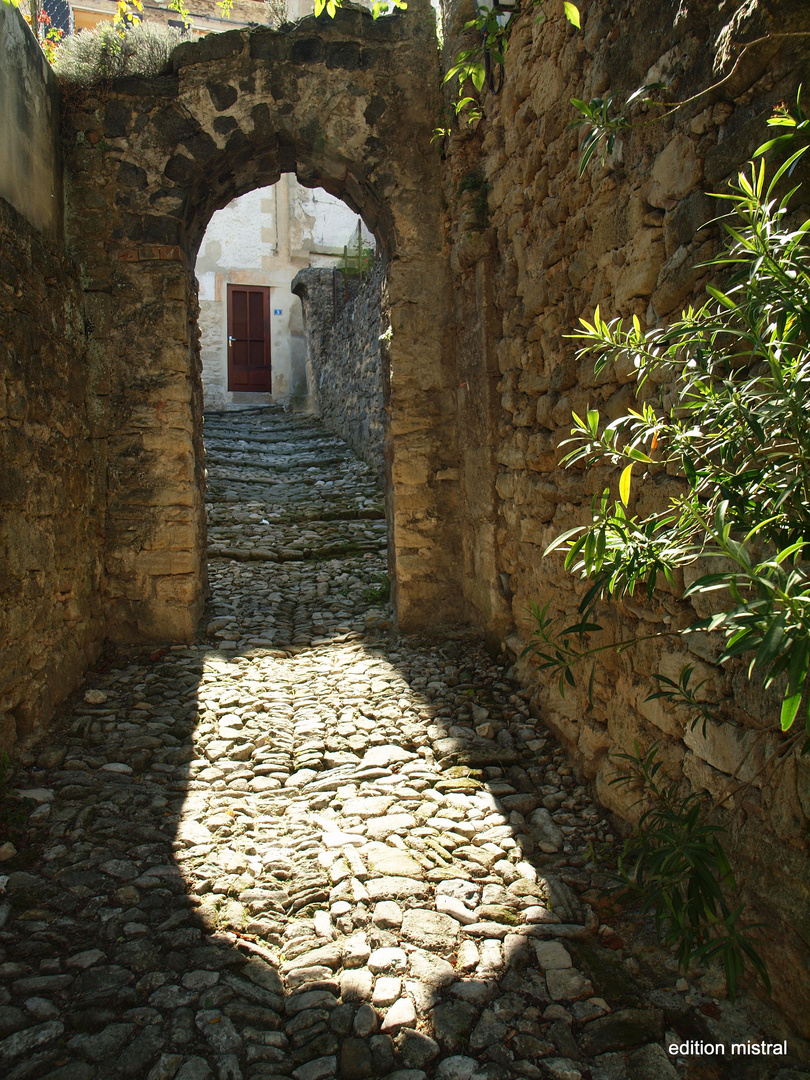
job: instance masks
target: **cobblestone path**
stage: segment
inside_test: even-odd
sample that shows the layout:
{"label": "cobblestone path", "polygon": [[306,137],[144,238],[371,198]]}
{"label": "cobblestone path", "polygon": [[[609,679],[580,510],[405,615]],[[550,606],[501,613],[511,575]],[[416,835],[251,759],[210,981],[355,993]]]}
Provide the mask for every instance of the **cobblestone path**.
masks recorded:
{"label": "cobblestone path", "polygon": [[313,422],[265,411],[206,418],[212,603],[194,646],[110,653],[67,707],[50,740],[30,753],[13,777],[22,824],[17,855],[5,845],[0,897],[0,1074],[7,1080],[209,1080],[426,1079],[666,1080],[681,1075],[661,1048],[665,1025],[685,1024],[692,1039],[712,1033],[672,973],[649,974],[587,905],[600,881],[588,862],[587,845],[605,838],[608,825],[505,673],[468,639],[436,643],[398,640],[389,632],[382,498],[367,468]]}

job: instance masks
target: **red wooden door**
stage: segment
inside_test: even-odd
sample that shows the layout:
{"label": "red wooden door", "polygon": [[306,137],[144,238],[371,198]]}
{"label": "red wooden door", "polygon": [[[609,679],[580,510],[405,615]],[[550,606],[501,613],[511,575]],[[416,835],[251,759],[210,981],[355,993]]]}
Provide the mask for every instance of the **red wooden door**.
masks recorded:
{"label": "red wooden door", "polygon": [[227,286],[228,314],[228,387],[230,391],[243,392],[271,392],[270,316],[270,287],[234,285]]}

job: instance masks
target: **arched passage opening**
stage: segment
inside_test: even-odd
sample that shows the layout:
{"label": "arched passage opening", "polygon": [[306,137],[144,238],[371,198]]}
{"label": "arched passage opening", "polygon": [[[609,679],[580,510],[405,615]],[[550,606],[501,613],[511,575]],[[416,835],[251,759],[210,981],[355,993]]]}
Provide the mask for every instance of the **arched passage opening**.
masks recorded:
{"label": "arched passage opening", "polygon": [[304,647],[316,642],[339,640],[388,622],[389,591],[384,490],[381,278],[385,264],[372,258],[375,239],[346,205],[320,189],[304,188],[291,173],[273,186],[254,189],[211,216],[196,261],[203,384],[209,601],[203,625],[207,639],[229,649]]}
{"label": "arched passage opening", "polygon": [[[388,328],[380,326],[378,282],[384,265],[377,257],[376,239],[359,216],[321,188],[306,188],[289,172],[273,186],[258,188],[238,198],[211,217],[195,263],[200,309],[199,317],[204,406],[207,412],[273,404],[294,412],[318,412],[329,429],[346,436],[332,421],[332,396],[337,410],[344,403],[347,414],[355,411],[356,401],[340,402],[341,393],[353,396],[354,386],[343,357],[328,389],[322,382],[330,372],[322,370],[321,355],[347,305],[373,292],[378,316],[351,333],[355,363],[377,384],[364,401],[378,431],[382,392],[379,337]],[[309,319],[304,314],[297,275],[314,286],[307,304]],[[377,454],[382,468],[382,446]]]}
{"label": "arched passage opening", "polygon": [[309,19],[283,31],[233,31],[176,49],[171,73],[155,79],[120,79],[103,95],[87,92],[73,101],[68,119],[69,229],[71,245],[83,271],[90,339],[89,378],[98,401],[98,438],[107,463],[104,515],[105,590],[109,635],[117,640],[176,641],[191,638],[205,597],[204,451],[194,261],[210,216],[234,198],[292,172],[307,186],[321,186],[362,216],[387,256],[386,291],[392,333],[387,348],[391,375],[385,440],[389,537],[398,623],[405,630],[435,626],[458,616],[458,464],[453,422],[455,394],[448,335],[447,269],[442,249],[438,159],[430,145],[439,82],[433,13],[421,0],[406,15],[374,22],[366,11],[348,8],[329,24]]}

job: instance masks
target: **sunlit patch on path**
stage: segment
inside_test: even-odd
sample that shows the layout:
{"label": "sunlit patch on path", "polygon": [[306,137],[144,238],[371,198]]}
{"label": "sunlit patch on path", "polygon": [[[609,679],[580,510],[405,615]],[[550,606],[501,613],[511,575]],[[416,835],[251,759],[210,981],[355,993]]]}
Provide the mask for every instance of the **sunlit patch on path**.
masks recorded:
{"label": "sunlit patch on path", "polygon": [[470,640],[399,641],[390,630],[382,495],[366,467],[314,422],[267,410],[207,418],[210,604],[196,644],[110,655],[98,666],[46,745],[35,750],[19,786],[31,794],[29,832],[0,882],[0,1070],[7,1080],[107,1080],[116,1076],[158,1080],[390,1079],[507,1080],[512,1077],[607,1080],[677,1076],[661,1045],[666,1017],[684,1012],[683,994],[632,976],[589,904],[602,880],[588,861],[589,844],[604,839],[608,825],[501,667]]}

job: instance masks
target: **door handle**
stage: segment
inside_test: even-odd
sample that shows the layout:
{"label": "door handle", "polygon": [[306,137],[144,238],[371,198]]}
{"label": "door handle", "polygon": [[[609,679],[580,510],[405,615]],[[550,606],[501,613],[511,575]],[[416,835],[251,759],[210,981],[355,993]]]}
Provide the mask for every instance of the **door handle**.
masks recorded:
{"label": "door handle", "polygon": [[232,346],[233,342],[236,340],[234,336],[228,335],[228,342],[229,346]]}

